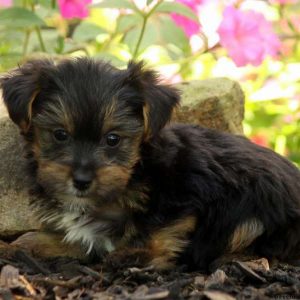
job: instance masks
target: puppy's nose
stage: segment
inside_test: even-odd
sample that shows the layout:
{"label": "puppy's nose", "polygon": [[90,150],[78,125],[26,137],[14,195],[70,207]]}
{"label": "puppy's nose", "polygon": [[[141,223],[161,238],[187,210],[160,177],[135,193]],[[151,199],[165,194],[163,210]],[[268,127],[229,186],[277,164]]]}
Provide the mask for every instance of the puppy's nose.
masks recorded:
{"label": "puppy's nose", "polygon": [[73,176],[73,184],[75,188],[81,191],[87,190],[90,186],[92,182],[93,178],[93,177],[92,173],[88,172],[75,172]]}

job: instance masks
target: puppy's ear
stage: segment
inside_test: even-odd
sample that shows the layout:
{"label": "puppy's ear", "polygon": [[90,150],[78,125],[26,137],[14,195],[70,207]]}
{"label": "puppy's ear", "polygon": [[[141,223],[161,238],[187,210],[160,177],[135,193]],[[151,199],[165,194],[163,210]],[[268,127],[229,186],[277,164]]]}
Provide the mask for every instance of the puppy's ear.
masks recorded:
{"label": "puppy's ear", "polygon": [[10,117],[20,128],[23,132],[27,132],[29,128],[32,115],[32,105],[40,90],[40,81],[43,71],[53,65],[52,61],[44,60],[34,60],[28,62],[22,66],[12,71],[0,78],[0,86],[2,89],[2,95]]}
{"label": "puppy's ear", "polygon": [[173,110],[179,102],[180,98],[179,91],[173,87],[159,83],[158,74],[154,71],[144,69],[144,62],[135,63],[131,61],[128,65],[126,72],[126,83],[135,87],[142,94],[144,103],[143,104],[143,109],[145,137],[146,140],[157,134],[166,124],[170,120]]}

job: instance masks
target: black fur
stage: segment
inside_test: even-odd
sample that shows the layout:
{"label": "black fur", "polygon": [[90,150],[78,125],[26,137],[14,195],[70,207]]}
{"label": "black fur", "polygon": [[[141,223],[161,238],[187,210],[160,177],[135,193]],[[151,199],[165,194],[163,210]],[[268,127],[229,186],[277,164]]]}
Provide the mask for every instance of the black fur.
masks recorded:
{"label": "black fur", "polygon": [[246,221],[255,218],[260,219],[265,228],[265,232],[250,247],[259,255],[289,260],[299,258],[300,248],[300,172],[292,163],[270,150],[259,146],[240,136],[236,136],[197,126],[178,124],[165,128],[156,139],[144,148],[143,163],[140,174],[147,182],[151,182],[151,211],[150,215],[141,219],[149,220],[149,228],[153,227],[158,220],[163,223],[185,214],[197,213],[197,228],[191,237],[191,242],[183,257],[183,262],[188,263],[190,267],[205,268],[212,261],[226,252],[229,238],[237,227]]}
{"label": "black fur", "polygon": [[[55,173],[50,179],[38,175],[41,162],[54,162],[71,170],[66,180],[72,180],[78,170],[83,174],[91,173],[92,179],[112,176],[111,184],[99,184],[99,188],[88,195],[92,209],[88,210],[94,221],[107,217],[110,221],[104,229],[98,228],[99,234],[103,231],[116,243],[126,234],[126,223],[132,224],[136,230],[127,241],[127,247],[143,247],[154,232],[188,216],[196,216],[196,227],[189,235],[189,244],[178,256],[178,262],[188,264],[191,269],[206,268],[211,262],[229,251],[230,243],[236,229],[254,219],[262,223],[264,230],[244,251],[250,251],[257,254],[287,260],[298,259],[300,252],[300,172],[291,162],[270,150],[254,144],[245,138],[197,126],[177,124],[166,126],[179,99],[178,91],[171,87],[159,84],[156,73],[142,69],[142,64],[129,63],[127,70],[118,70],[108,64],[87,59],[78,59],[63,62],[57,65],[50,61],[33,61],[7,75],[1,79],[4,100],[13,121],[20,126],[27,141],[34,182],[42,194],[37,204],[42,218],[50,212],[54,214],[64,213],[64,203],[59,198],[60,194],[66,194],[66,182],[57,180]],[[107,120],[108,116],[116,124],[108,131],[119,132],[123,142],[118,147],[110,148],[105,144]],[[95,174],[110,165],[127,170],[130,177],[123,187],[113,175]],[[54,129],[68,126],[72,127],[71,140],[67,143],[54,143],[52,133]],[[114,214],[101,213],[102,205],[116,207],[119,203],[122,198],[122,212]],[[39,152],[33,147],[37,140],[39,145]],[[64,124],[62,118],[66,117],[70,120]],[[59,112],[52,111],[59,106]]]}

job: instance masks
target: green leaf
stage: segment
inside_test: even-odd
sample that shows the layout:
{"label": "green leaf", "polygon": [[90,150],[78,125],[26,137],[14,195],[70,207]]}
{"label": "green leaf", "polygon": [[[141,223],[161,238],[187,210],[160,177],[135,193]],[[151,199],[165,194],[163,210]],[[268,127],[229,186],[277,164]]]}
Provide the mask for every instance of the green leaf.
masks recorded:
{"label": "green leaf", "polygon": [[[157,44],[157,43],[159,39],[159,35],[158,28],[155,26],[150,26],[153,25],[149,23],[146,27],[141,43],[139,49],[139,54],[143,52],[145,49],[151,45]],[[139,27],[135,27],[126,34],[124,38],[124,42],[129,48],[131,53],[133,53],[136,47],[141,30],[141,28]]]}
{"label": "green leaf", "polygon": [[3,72],[8,70],[14,67],[16,67],[19,62],[20,64],[20,62],[22,58],[22,54],[17,52],[13,52],[11,51],[10,53],[5,55],[1,55],[0,66],[0,72]]}
{"label": "green leaf", "polygon": [[109,62],[115,66],[118,67],[122,67],[126,66],[126,62],[123,61],[115,55],[111,54],[113,53],[102,52],[92,56],[95,58],[103,60]]}
{"label": "green leaf", "polygon": [[[44,7],[49,9],[53,9],[53,4],[52,2],[54,1],[48,0],[38,0],[38,5],[44,6]],[[57,5],[56,6],[57,8]]]}
{"label": "green leaf", "polygon": [[116,32],[125,33],[129,30],[137,26],[142,23],[143,20],[141,16],[137,14],[131,14],[127,15],[124,15],[119,17],[118,20]]}
{"label": "green leaf", "polygon": [[147,0],[146,4],[149,5],[154,1],[152,0]]}
{"label": "green leaf", "polygon": [[2,56],[5,55],[9,55],[10,53],[17,52],[21,55],[22,55],[22,48],[24,41],[24,36],[23,32],[9,28],[5,28],[4,30],[0,29],[0,61],[2,60]]}
{"label": "green leaf", "polygon": [[107,31],[101,27],[95,24],[87,22],[82,22],[76,29],[73,35],[73,39],[77,42],[85,42],[93,40],[100,34],[107,33]]}
{"label": "green leaf", "polygon": [[[180,52],[185,51],[189,51],[189,41],[182,29],[177,26],[171,19],[170,16],[163,14],[159,14],[148,20],[139,50],[140,55],[147,47],[154,45],[160,45],[168,48],[171,43],[175,47],[181,49]],[[125,33],[123,41],[129,48],[131,53],[133,53],[137,43],[141,30],[141,26],[137,26],[137,24],[141,24],[142,20],[140,17],[141,21],[140,22],[136,21],[134,23],[134,19],[128,19],[126,23],[128,25],[127,30],[119,31]]]}
{"label": "green leaf", "polygon": [[169,15],[161,15],[159,19],[160,29],[160,33],[162,41],[162,44],[172,44],[181,49],[181,50],[188,51],[189,47],[189,40],[182,29],[176,25],[170,17]]}
{"label": "green leaf", "polygon": [[131,1],[125,0],[103,0],[102,2],[92,5],[92,7],[109,8],[127,9],[129,9],[136,10],[136,9],[135,5],[130,2]]}
{"label": "green leaf", "polygon": [[2,25],[13,28],[26,28],[36,26],[40,26],[45,25],[45,22],[33,12],[21,7],[13,7],[1,10],[0,11],[0,25]]}
{"label": "green leaf", "polygon": [[[58,34],[57,30],[52,29],[45,29],[43,30],[42,31],[43,40],[44,42],[46,50],[47,48],[47,53],[52,54],[56,53]],[[32,33],[30,37],[27,53],[32,54],[36,52],[40,52],[40,43],[36,33]]]}
{"label": "green leaf", "polygon": [[135,28],[132,29],[125,34],[123,41],[128,47],[131,53],[133,53],[134,50],[138,41],[138,37],[141,29],[135,27]]}
{"label": "green leaf", "polygon": [[155,12],[174,13],[176,13],[191,19],[197,22],[198,22],[198,18],[194,12],[188,7],[180,3],[176,2],[162,2],[155,10]]}

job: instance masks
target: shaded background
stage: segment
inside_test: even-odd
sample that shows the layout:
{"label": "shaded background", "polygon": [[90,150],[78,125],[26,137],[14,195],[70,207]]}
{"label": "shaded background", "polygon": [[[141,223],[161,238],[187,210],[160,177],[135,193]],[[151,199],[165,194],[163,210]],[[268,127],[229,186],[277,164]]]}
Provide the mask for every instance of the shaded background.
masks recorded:
{"label": "shaded background", "polygon": [[300,1],[296,0],[243,0],[117,0],[58,0],[0,0],[0,72],[4,72],[31,58],[42,56],[58,59],[65,57],[86,56],[109,60],[118,67],[125,67],[129,59],[144,59],[149,66],[158,70],[166,82],[170,83],[224,76],[239,81],[246,95],[246,111],[244,125],[245,134],[258,144],[271,148],[300,165]]}

